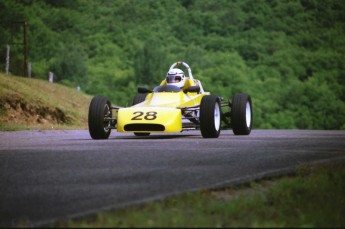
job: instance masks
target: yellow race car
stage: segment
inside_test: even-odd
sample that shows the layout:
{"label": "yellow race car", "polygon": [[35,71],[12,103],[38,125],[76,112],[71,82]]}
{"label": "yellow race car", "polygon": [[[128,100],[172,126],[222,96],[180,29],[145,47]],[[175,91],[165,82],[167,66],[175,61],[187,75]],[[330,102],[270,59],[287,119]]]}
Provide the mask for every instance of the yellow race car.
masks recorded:
{"label": "yellow race car", "polygon": [[[205,92],[200,81],[193,78],[191,69],[187,63],[180,61],[171,65],[166,77],[160,85],[151,90],[139,86],[138,93],[134,98],[132,107],[123,107],[113,106],[106,96],[95,96],[90,103],[88,117],[88,124],[90,136],[94,139],[108,139],[112,129],[116,129],[119,132],[129,132],[133,133],[137,136],[147,136],[151,133],[174,132],[179,132],[191,130],[201,130],[201,135],[205,138],[217,138],[222,129],[232,128],[234,135],[249,135],[252,128],[252,106],[251,97],[245,93],[236,93],[231,100],[226,101],[221,97],[212,95],[208,92]],[[184,75],[183,71],[177,68],[177,66],[182,66],[188,70],[188,77]]]}

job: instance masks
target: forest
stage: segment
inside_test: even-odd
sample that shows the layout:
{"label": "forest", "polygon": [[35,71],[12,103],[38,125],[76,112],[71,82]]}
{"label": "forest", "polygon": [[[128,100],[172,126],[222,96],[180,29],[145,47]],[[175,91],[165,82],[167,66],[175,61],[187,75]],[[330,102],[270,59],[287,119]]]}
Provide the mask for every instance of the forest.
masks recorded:
{"label": "forest", "polygon": [[202,82],[204,90],[229,100],[235,92],[245,92],[251,95],[254,109],[253,127],[265,129],[345,129],[345,0],[339,0],[85,0],[1,0],[0,5],[0,71],[5,73],[7,47],[10,46],[9,78],[13,75],[23,76],[24,68],[23,21],[28,24],[27,37],[28,61],[31,65],[31,77],[48,80],[48,72],[54,72],[54,82],[73,87],[80,86],[82,91],[91,95],[105,95],[117,106],[130,106],[139,86],[153,88],[163,80],[171,64],[179,60],[187,62],[191,67],[194,77]]}

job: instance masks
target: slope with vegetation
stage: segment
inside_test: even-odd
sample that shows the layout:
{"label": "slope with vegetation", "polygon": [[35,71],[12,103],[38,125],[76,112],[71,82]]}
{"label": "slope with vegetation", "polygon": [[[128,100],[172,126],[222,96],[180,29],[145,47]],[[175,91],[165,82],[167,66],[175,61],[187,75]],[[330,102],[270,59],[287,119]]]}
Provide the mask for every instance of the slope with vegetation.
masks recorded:
{"label": "slope with vegetation", "polygon": [[0,74],[0,130],[36,129],[87,129],[87,113],[89,104],[91,100],[91,96],[85,94],[74,89],[58,84],[49,83],[45,81],[37,79],[30,79],[21,77],[7,76]]}
{"label": "slope with vegetation", "polygon": [[[32,64],[32,76],[36,78],[47,79],[49,71],[55,72],[57,82],[74,87],[80,85],[83,91],[92,95],[100,94],[108,96],[113,103],[124,106],[129,105],[138,85],[152,87],[158,84],[164,77],[170,65],[177,60],[183,60],[191,65],[195,78],[201,79],[206,90],[221,96],[230,97],[236,92],[247,92],[252,96],[254,107],[254,128],[344,129],[345,129],[345,68],[343,62],[345,58],[345,0],[293,0],[289,1],[271,0],[219,0],[215,1],[201,0],[59,0],[2,0],[0,4],[0,53],[6,54],[6,45],[12,42],[11,51],[11,74],[22,74],[22,45],[14,45],[23,39],[20,25],[10,26],[12,21],[25,20],[29,25],[29,60]],[[0,70],[5,69],[5,58],[0,58]]]}

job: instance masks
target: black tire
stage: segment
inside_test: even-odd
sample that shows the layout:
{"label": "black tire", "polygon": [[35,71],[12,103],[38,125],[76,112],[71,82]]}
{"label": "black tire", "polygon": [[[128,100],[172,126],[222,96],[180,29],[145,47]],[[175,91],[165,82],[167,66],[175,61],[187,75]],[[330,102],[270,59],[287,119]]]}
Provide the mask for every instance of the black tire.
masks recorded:
{"label": "black tire", "polygon": [[200,127],[201,133],[204,138],[218,138],[218,137],[220,133],[221,123],[221,108],[219,98],[215,96],[211,95],[207,95],[202,98],[200,106]]}
{"label": "black tire", "polygon": [[105,121],[104,118],[107,117],[112,117],[111,103],[110,102],[107,98],[108,97],[100,96],[95,96],[92,100],[89,107],[88,119],[88,123],[90,136],[94,139],[107,139],[111,133],[111,129],[109,128],[111,124],[111,121]]}
{"label": "black tire", "polygon": [[252,119],[253,115],[251,98],[248,94],[244,93],[236,93],[233,98],[232,101],[231,116],[231,120],[233,132],[236,135],[249,135],[251,131],[252,127]]}
{"label": "black tire", "polygon": [[147,95],[148,94],[139,94],[135,95],[135,96],[133,100],[132,105],[135,105],[144,101],[145,101],[145,99]]}

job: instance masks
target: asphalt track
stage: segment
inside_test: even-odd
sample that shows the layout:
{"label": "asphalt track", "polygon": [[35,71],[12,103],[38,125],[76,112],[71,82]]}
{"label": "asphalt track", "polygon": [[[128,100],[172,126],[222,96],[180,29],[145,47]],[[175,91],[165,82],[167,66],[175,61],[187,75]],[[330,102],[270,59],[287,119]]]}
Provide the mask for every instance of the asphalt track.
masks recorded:
{"label": "asphalt track", "polygon": [[301,163],[318,163],[345,160],[345,131],[293,130],[253,130],[250,136],[234,136],[232,131],[223,131],[218,139],[203,139],[198,131],[164,135],[158,134],[145,137],[137,137],[131,134],[120,134],[114,131],[108,140],[92,140],[87,130],[77,130],[61,131],[30,131],[0,132],[0,227],[16,227],[22,223],[33,227],[45,225],[60,220],[105,210],[123,207],[185,192],[210,188],[223,187],[265,177],[292,172],[295,166]]}

